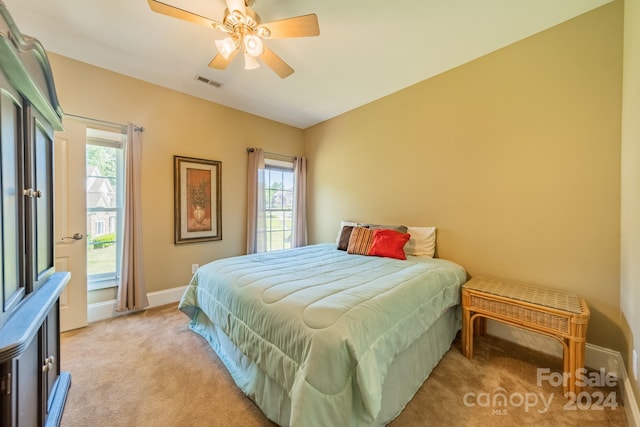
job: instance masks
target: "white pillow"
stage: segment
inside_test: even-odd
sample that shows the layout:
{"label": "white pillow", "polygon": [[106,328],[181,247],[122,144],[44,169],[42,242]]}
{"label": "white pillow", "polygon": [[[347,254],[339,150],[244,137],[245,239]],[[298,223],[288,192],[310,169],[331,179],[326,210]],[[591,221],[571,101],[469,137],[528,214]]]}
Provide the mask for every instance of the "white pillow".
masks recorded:
{"label": "white pillow", "polygon": [[436,227],[413,227],[409,226],[407,232],[411,235],[410,239],[406,244],[404,248],[406,255],[430,257],[432,258],[435,254],[436,238]]}
{"label": "white pillow", "polygon": [[342,228],[345,226],[352,226],[354,227],[358,225],[358,223],[357,222],[349,221],[341,221],[338,231],[336,239],[336,244],[338,244],[341,236]]}

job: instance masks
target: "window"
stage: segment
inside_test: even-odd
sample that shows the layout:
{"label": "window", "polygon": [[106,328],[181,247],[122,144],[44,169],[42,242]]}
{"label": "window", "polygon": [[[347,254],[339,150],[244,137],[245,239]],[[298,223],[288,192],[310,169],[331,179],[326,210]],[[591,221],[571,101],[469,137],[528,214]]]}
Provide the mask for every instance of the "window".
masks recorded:
{"label": "window", "polygon": [[294,180],[293,163],[284,161],[269,159],[265,159],[264,181],[265,189],[265,195],[264,199],[265,209],[266,235],[266,251],[291,248],[292,246],[294,195]]}
{"label": "window", "polygon": [[127,136],[121,133],[104,131],[93,129],[87,129],[86,152],[87,230],[87,262],[88,290],[93,290],[117,286],[121,269],[124,187],[124,144]]}
{"label": "window", "polygon": [[94,238],[97,237],[101,236],[105,234],[104,220],[102,219],[97,219],[95,222],[95,233],[93,234]]}

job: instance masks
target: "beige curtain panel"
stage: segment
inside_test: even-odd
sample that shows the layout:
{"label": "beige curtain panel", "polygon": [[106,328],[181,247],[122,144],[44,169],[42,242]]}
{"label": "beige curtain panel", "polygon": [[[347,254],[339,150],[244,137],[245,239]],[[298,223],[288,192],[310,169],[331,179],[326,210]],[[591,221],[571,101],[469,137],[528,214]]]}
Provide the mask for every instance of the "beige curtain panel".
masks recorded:
{"label": "beige curtain panel", "polygon": [[136,310],[141,310],[149,305],[145,285],[145,278],[143,269],[141,215],[141,174],[142,128],[129,124],[125,152],[125,195],[122,272],[117,296],[116,311],[120,312]]}
{"label": "beige curtain panel", "polygon": [[293,241],[292,243],[293,247],[298,247],[305,246],[307,242],[306,205],[306,177],[307,163],[306,158],[300,157],[296,157],[294,160],[294,205]]}
{"label": "beige curtain panel", "polygon": [[264,151],[259,148],[248,149],[248,170],[247,181],[248,185],[247,214],[247,241],[246,250],[247,254],[262,252],[266,250],[265,232],[266,228],[264,208],[264,171],[265,167],[264,158]]}

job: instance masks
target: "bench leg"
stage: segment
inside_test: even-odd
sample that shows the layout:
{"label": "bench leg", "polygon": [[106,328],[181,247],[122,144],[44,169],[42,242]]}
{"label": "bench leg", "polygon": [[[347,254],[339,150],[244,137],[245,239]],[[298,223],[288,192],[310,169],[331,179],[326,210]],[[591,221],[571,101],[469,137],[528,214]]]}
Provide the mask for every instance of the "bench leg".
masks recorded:
{"label": "bench leg", "polygon": [[487,325],[487,320],[485,317],[479,316],[475,318],[474,323],[474,336],[482,336],[486,335]]}
{"label": "bench leg", "polygon": [[565,387],[565,392],[569,391],[575,393],[575,396],[579,394],[582,388],[577,384],[578,378],[577,379],[578,370],[584,369],[585,346],[585,342],[580,340],[570,339],[568,341],[568,355],[565,356],[565,370],[568,374],[568,387]]}
{"label": "bench leg", "polygon": [[468,359],[472,359],[472,355],[473,351],[472,349],[473,343],[473,323],[471,320],[470,310],[463,308],[462,335],[462,352]]}

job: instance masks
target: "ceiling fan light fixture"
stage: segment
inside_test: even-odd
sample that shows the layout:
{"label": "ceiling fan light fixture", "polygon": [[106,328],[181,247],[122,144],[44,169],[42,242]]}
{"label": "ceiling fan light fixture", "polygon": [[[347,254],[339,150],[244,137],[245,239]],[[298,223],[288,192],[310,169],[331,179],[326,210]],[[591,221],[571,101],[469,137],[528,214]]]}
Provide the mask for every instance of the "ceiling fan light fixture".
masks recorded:
{"label": "ceiling fan light fixture", "polygon": [[253,34],[248,34],[244,36],[243,41],[246,53],[253,57],[256,57],[262,54],[264,50],[264,46],[261,38]]}
{"label": "ceiling fan light fixture", "polygon": [[206,26],[217,30],[226,35],[223,39],[215,41],[218,52],[208,64],[210,68],[225,70],[234,57],[241,51],[245,59],[245,69],[253,69],[259,67],[258,58],[281,78],[285,78],[291,75],[294,71],[289,65],[265,45],[265,40],[298,37],[307,37],[318,36],[320,32],[317,17],[314,13],[271,21],[263,24],[260,17],[253,9],[254,0],[224,0],[226,6],[223,17],[221,22],[188,11],[166,3],[167,0],[147,0],[152,11],[175,18]]}
{"label": "ceiling fan light fixture", "polygon": [[247,70],[251,70],[256,69],[260,67],[259,63],[255,57],[245,52],[244,55],[245,66],[244,69]]}
{"label": "ceiling fan light fixture", "polygon": [[257,27],[256,32],[259,37],[263,39],[268,38],[271,36],[271,31],[266,27],[261,25]]}
{"label": "ceiling fan light fixture", "polygon": [[235,41],[230,37],[227,37],[221,40],[215,40],[216,46],[219,52],[225,59],[229,59],[230,56],[237,48]]}

